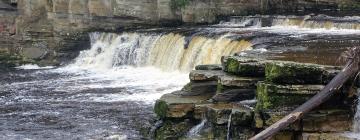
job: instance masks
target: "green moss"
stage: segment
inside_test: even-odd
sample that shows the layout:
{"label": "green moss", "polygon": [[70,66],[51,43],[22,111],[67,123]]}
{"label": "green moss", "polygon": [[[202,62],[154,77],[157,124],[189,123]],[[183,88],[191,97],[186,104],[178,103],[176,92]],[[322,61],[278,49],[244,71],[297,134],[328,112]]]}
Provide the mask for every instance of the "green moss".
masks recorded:
{"label": "green moss", "polygon": [[275,83],[284,84],[318,84],[322,83],[322,69],[318,66],[308,64],[304,64],[287,62],[269,62],[271,63],[266,63],[265,70],[266,81]]}
{"label": "green moss", "polygon": [[158,140],[171,140],[178,139],[186,135],[187,132],[191,129],[193,125],[191,123],[187,122],[182,122],[170,121],[168,120],[163,123],[162,127],[161,127],[157,130],[156,131],[156,135],[155,139]]}
{"label": "green moss", "polygon": [[189,4],[190,0],[171,0],[171,7],[174,9],[180,9],[184,8]]}
{"label": "green moss", "polygon": [[291,107],[295,105],[300,105],[307,101],[307,100],[311,98],[311,95],[291,94],[285,95],[287,94],[278,94],[276,86],[272,86],[271,84],[261,83],[261,82],[257,84],[257,91],[256,95],[258,100],[256,107],[256,110],[259,111],[263,110],[279,108],[284,107]]}
{"label": "green moss", "polygon": [[236,59],[230,58],[229,58],[226,63],[225,70],[225,71],[230,73],[237,74],[239,69],[239,63]]}
{"label": "green moss", "polygon": [[185,91],[189,91],[189,93],[192,89],[192,83],[190,82],[184,86],[182,90]]}
{"label": "green moss", "polygon": [[215,92],[219,93],[222,93],[224,91],[224,87],[219,81],[217,84],[217,91]]}
{"label": "green moss", "polygon": [[162,100],[157,100],[155,104],[154,111],[158,116],[158,117],[163,118],[165,118],[168,110],[168,106],[166,102]]}

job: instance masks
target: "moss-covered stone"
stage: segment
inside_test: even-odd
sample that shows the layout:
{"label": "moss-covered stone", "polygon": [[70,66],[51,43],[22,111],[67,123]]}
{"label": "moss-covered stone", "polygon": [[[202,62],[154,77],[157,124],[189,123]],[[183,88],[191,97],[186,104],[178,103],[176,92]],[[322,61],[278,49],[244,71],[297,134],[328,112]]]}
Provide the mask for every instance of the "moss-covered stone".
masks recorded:
{"label": "moss-covered stone", "polygon": [[157,100],[155,104],[154,111],[157,115],[158,116],[161,118],[165,118],[168,110],[168,106],[166,102],[162,100]]}
{"label": "moss-covered stone", "polygon": [[275,61],[273,62],[267,62],[266,65],[265,70],[266,80],[269,82],[277,83],[282,84],[322,84],[323,72],[324,71],[323,66],[311,64],[288,62]]}
{"label": "moss-covered stone", "polygon": [[233,57],[229,57],[223,58],[226,60],[223,60],[224,70],[226,72],[240,76],[250,76],[261,77],[265,75],[265,65],[264,60],[260,60],[256,59],[241,57],[231,56]]}
{"label": "moss-covered stone", "polygon": [[258,101],[256,107],[257,110],[263,110],[279,108],[290,107],[300,105],[307,101],[309,99],[315,94],[319,91],[321,90],[322,86],[312,86],[314,85],[306,86],[288,86],[276,85],[262,82],[258,82],[257,87],[256,96]]}
{"label": "moss-covered stone", "polygon": [[155,139],[158,140],[170,140],[179,139],[179,138],[184,136],[194,125],[189,121],[181,121],[181,122],[166,120],[160,128],[156,130],[155,135]]}

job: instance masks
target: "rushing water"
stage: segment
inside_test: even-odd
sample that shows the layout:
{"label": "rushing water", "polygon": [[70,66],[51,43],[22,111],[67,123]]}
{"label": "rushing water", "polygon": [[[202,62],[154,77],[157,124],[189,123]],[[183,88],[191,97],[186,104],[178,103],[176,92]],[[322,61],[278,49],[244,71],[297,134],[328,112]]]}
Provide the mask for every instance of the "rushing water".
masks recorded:
{"label": "rushing water", "polygon": [[[154,101],[162,95],[179,89],[188,82],[187,74],[195,65],[220,63],[221,56],[233,54],[265,58],[325,64],[335,64],[338,55],[345,49],[359,44],[360,37],[359,22],[358,18],[302,17],[264,17],[235,17],[231,20],[214,26],[189,27],[176,29],[168,28],[141,30],[116,34],[112,33],[90,33],[92,47],[82,52],[72,63],[58,68],[50,67],[40,67],[33,65],[26,65],[14,70],[0,74],[0,135],[0,139],[14,140],[23,139],[123,139],[142,139],[143,128],[148,128],[149,132],[155,117],[152,110]],[[191,133],[197,134],[206,121],[202,121]]]}

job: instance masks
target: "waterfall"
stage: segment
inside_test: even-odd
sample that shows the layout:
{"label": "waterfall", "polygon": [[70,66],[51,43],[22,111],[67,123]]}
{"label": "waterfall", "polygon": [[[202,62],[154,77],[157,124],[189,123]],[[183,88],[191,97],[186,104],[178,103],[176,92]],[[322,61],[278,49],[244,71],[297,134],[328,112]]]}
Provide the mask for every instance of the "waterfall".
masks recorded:
{"label": "waterfall", "polygon": [[179,70],[180,71],[188,71],[192,69],[197,65],[202,64],[220,64],[220,60],[222,56],[229,55],[251,48],[252,44],[250,42],[243,40],[233,40],[224,35],[217,38],[211,38],[200,36],[193,36],[189,41],[189,43],[186,42],[186,37],[180,34],[172,33],[163,34],[157,33],[124,33],[120,34],[106,33],[90,33],[92,47],[88,50],[81,52],[79,56],[72,65],[84,68],[97,69],[119,68],[123,65],[130,65],[138,67],[141,66],[153,66],[161,69],[167,71]]}
{"label": "waterfall", "polygon": [[233,112],[231,112],[229,116],[227,127],[227,140],[231,140],[231,130],[232,116]]}
{"label": "waterfall", "polygon": [[200,124],[197,125],[190,129],[190,130],[187,135],[187,138],[191,138],[194,139],[194,138],[199,136],[201,131],[204,127],[207,121],[206,119],[203,119]]}
{"label": "waterfall", "polygon": [[322,15],[316,16],[251,16],[235,17],[231,17],[229,21],[223,22],[215,26],[228,27],[251,27],[255,28],[266,27],[291,27],[311,29],[342,30],[360,30],[360,17],[355,16],[351,17],[333,17]]}

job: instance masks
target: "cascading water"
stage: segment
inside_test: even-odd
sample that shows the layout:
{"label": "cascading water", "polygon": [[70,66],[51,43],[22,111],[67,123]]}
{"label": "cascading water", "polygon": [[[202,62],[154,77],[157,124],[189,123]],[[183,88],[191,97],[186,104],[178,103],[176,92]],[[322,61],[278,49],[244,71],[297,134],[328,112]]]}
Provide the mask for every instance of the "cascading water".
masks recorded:
{"label": "cascading water", "polygon": [[187,138],[192,139],[196,139],[196,137],[199,137],[201,132],[205,126],[205,125],[207,121],[206,119],[203,119],[200,124],[197,125],[190,129],[187,135]]}
{"label": "cascading water", "polygon": [[231,112],[229,116],[227,127],[227,140],[231,140],[231,128],[232,118],[233,112]]}
{"label": "cascading water", "polygon": [[221,56],[231,55],[246,49],[250,49],[252,44],[249,42],[242,40],[239,41],[226,38],[226,34],[216,39],[208,38],[200,36],[193,36],[186,47],[185,36],[178,34],[171,33],[167,34],[150,34],[128,33],[123,33],[119,35],[115,34],[99,33],[92,33],[91,37],[93,41],[93,45],[91,49],[86,51],[83,51],[72,66],[101,69],[107,69],[127,65],[135,66],[139,67],[150,66],[156,67],[166,71],[188,71],[194,68],[194,66],[201,64],[220,64],[220,60]]}

